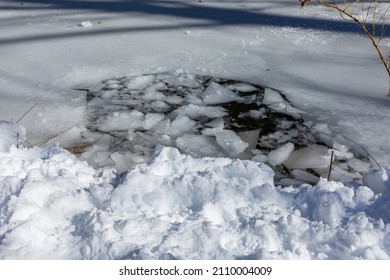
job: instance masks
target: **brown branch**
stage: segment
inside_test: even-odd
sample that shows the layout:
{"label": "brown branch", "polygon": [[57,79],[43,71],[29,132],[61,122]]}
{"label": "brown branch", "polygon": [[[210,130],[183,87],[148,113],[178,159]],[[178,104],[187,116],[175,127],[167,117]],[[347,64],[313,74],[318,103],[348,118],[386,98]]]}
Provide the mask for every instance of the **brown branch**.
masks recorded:
{"label": "brown branch", "polygon": [[[390,58],[386,53],[386,58],[384,55],[379,45],[385,35],[385,19],[390,6],[387,8],[380,18],[382,26],[381,33],[378,38],[376,35],[377,17],[378,0],[369,1],[367,11],[365,11],[364,3],[362,3],[362,20],[351,13],[350,8],[360,2],[360,0],[355,0],[350,3],[349,4],[347,0],[343,0],[344,7],[340,7],[335,1],[325,2],[322,0],[316,0],[319,4],[327,8],[338,12],[343,19],[350,19],[357,23],[371,42],[377,53],[388,75],[390,83]],[[367,22],[370,12],[373,8],[372,21],[372,31],[370,32],[367,26]],[[302,7],[309,3],[311,0],[298,0]],[[390,98],[390,85],[389,87],[388,97]]]}

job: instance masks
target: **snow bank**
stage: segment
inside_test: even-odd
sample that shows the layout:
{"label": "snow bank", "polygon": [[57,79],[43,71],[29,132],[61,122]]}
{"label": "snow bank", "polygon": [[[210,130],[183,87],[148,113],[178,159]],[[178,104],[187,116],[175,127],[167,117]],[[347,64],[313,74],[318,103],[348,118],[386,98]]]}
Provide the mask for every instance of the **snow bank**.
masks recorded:
{"label": "snow bank", "polygon": [[[148,162],[137,165],[127,172],[116,175],[113,169],[94,169],[56,145],[47,148],[17,149],[14,145],[8,152],[0,151],[0,259],[243,259],[390,259],[390,220],[388,216],[390,209],[390,196],[389,187],[376,194],[366,186],[351,187],[335,182],[320,181],[315,187],[304,185],[298,188],[276,188],[273,183],[273,171],[266,165],[252,161],[223,158],[194,158],[179,153],[177,149],[159,146]],[[382,184],[388,186],[389,180],[382,175],[368,181],[382,180]]]}

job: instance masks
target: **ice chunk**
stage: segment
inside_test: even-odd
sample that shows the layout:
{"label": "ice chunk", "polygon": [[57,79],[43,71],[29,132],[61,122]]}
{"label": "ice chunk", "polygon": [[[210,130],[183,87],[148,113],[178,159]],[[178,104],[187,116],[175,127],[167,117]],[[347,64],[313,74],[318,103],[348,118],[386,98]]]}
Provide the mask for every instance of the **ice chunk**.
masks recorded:
{"label": "ice chunk", "polygon": [[258,119],[262,118],[265,114],[262,110],[250,110],[249,113],[249,115],[251,118]]}
{"label": "ice chunk", "polygon": [[319,168],[327,168],[330,163],[330,155],[328,147],[320,145],[313,145],[297,150],[293,151],[289,157],[284,163],[285,166],[290,169],[296,169]]}
{"label": "ice chunk", "polygon": [[334,140],[333,144],[333,148],[335,149],[334,153],[336,158],[340,160],[345,160],[354,158],[354,154],[348,150],[351,149],[346,145],[336,140]]}
{"label": "ice chunk", "polygon": [[26,136],[26,130],[22,125],[5,121],[0,121],[0,152],[8,152],[10,151],[10,147],[14,145],[21,145],[25,144]]}
{"label": "ice chunk", "polygon": [[247,83],[241,82],[237,82],[239,83],[230,84],[232,85],[227,86],[228,89],[235,90],[246,93],[248,92],[252,92],[257,91],[257,89],[254,85]]}
{"label": "ice chunk", "polygon": [[162,93],[158,91],[148,91],[148,93],[147,91],[143,97],[143,99],[147,101],[158,100],[164,100],[166,96]]}
{"label": "ice chunk", "polygon": [[369,172],[371,165],[369,162],[367,162],[360,160],[356,158],[353,158],[346,162],[352,168],[358,172],[363,173],[365,174]]}
{"label": "ice chunk", "polygon": [[248,143],[244,142],[234,131],[216,128],[207,128],[203,130],[203,135],[210,136],[215,136],[216,140],[220,147],[228,153],[231,157],[237,156],[243,152],[249,146]]}
{"label": "ice chunk", "polygon": [[291,171],[291,175],[296,179],[301,181],[304,182],[312,184],[316,184],[318,183],[320,178],[304,170],[296,169],[295,169]]}
{"label": "ice chunk", "polygon": [[130,80],[131,81],[127,84],[127,88],[131,90],[140,90],[144,89],[152,84],[155,80],[155,75],[146,75],[142,76],[138,76]]}
{"label": "ice chunk", "polygon": [[253,157],[252,149],[253,150],[256,148],[259,137],[260,130],[258,128],[257,130],[253,130],[247,131],[238,132],[237,134],[244,142],[248,144],[248,146],[245,150],[243,154],[241,155],[240,156],[241,159],[248,159],[252,157]]}
{"label": "ice chunk", "polygon": [[277,103],[285,103],[286,101],[277,91],[270,89],[266,88],[265,90],[264,97],[262,103],[266,105],[269,105]]}
{"label": "ice chunk", "polygon": [[100,129],[103,131],[108,131],[125,130],[138,128],[143,127],[144,123],[144,115],[143,113],[136,110],[134,110],[127,112],[128,111],[122,112],[115,112],[108,116],[106,120],[102,123]]}
{"label": "ice chunk", "polygon": [[167,103],[172,104],[178,105],[183,103],[184,100],[185,99],[179,96],[167,96],[165,97],[164,98],[164,99]]}
{"label": "ice chunk", "polygon": [[87,130],[85,129],[87,128],[76,126],[75,126],[53,138],[48,141],[49,144],[56,142],[58,142],[62,147],[66,147],[66,148],[74,146],[80,144],[82,141],[82,133]]}
{"label": "ice chunk", "polygon": [[181,86],[191,88],[197,88],[201,86],[201,84],[197,78],[193,75],[191,74],[187,74],[177,73],[177,76],[164,74],[160,74],[159,73],[158,78],[171,85],[176,86]]}
{"label": "ice chunk", "polygon": [[268,89],[266,88],[262,103],[266,105],[270,108],[278,112],[287,114],[296,118],[300,118],[300,114],[306,113],[305,112],[292,106],[285,100],[281,94],[274,90]]}
{"label": "ice chunk", "polygon": [[203,116],[211,118],[217,118],[225,116],[227,114],[225,109],[221,107],[200,106],[198,105],[188,104],[190,105],[186,105],[182,106],[176,110],[174,111],[179,115],[186,115],[190,117],[190,118],[194,118],[198,117]]}
{"label": "ice chunk", "polygon": [[159,111],[157,110],[164,111],[165,111],[169,109],[171,107],[164,102],[165,101],[158,100],[156,101],[154,101],[150,104],[153,109]]}
{"label": "ice chunk", "polygon": [[182,136],[177,138],[176,141],[177,148],[178,148],[185,153],[196,157],[201,156],[221,156],[222,154],[214,139],[211,137],[200,135],[189,134],[185,134]]}
{"label": "ice chunk", "polygon": [[143,128],[147,129],[147,130],[153,127],[163,119],[164,119],[165,116],[163,114],[153,113],[147,113],[145,116],[143,124]]}
{"label": "ice chunk", "polygon": [[[312,128],[313,131],[327,135],[331,135],[331,132],[329,128],[329,125],[325,123],[319,123],[315,124]],[[337,143],[336,142],[336,146],[339,146],[341,145],[337,145]]]}
{"label": "ice chunk", "polygon": [[213,128],[224,128],[225,124],[223,118],[217,118],[205,124],[205,126],[207,126]]}
{"label": "ice chunk", "polygon": [[177,135],[184,134],[191,131],[196,125],[197,123],[186,116],[179,116],[173,121],[172,121],[170,129],[169,128],[166,132],[166,134],[171,135]]}
{"label": "ice chunk", "polygon": [[234,101],[239,101],[244,99],[237,95],[238,94],[214,82],[211,82],[204,92],[201,93],[201,97],[205,104],[217,104],[226,103]]}
{"label": "ice chunk", "polygon": [[141,128],[148,129],[152,128],[154,126],[164,118],[164,114],[152,113],[147,113],[145,116],[143,113],[136,110],[131,110],[133,111],[115,112],[107,117],[100,126],[101,131],[112,131],[133,129],[137,129]]}
{"label": "ice chunk", "polygon": [[294,150],[295,147],[293,143],[289,142],[285,144],[272,151],[268,154],[268,161],[274,166],[282,164],[286,159],[288,159],[291,154]]}
{"label": "ice chunk", "polygon": [[290,105],[289,103],[285,102],[281,102],[279,103],[275,103],[268,105],[269,108],[274,110],[277,112],[283,113],[291,116],[295,118],[300,118],[301,116],[301,114],[305,114],[305,112]]}
{"label": "ice chunk", "polygon": [[261,154],[257,154],[259,155],[255,155],[254,158],[253,156],[251,160],[256,162],[265,163],[266,163],[268,159],[267,156]]}
{"label": "ice chunk", "polygon": [[146,94],[147,92],[151,92],[163,90],[169,89],[168,88],[165,83],[161,82],[157,82],[157,83],[151,85],[145,89]]}
{"label": "ice chunk", "polygon": [[125,153],[116,152],[110,155],[111,159],[115,162],[116,168],[119,172],[122,172],[126,170],[132,165],[131,154],[130,152]]}

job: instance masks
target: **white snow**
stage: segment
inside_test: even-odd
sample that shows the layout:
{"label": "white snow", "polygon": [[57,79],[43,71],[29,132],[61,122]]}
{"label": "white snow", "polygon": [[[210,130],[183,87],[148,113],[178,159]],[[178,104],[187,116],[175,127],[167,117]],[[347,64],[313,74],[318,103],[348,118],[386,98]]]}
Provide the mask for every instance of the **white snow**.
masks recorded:
{"label": "white snow", "polygon": [[80,26],[83,27],[91,27],[94,25],[89,21],[84,21],[80,23]]}
{"label": "white snow", "polygon": [[[313,3],[302,9],[291,1],[183,1],[85,1],[83,7],[76,1],[27,1],[21,9],[18,1],[0,1],[0,89],[0,259],[380,259],[390,259],[390,146],[389,137],[390,117],[387,76],[367,38],[353,29],[353,23],[341,21],[337,15]],[[229,110],[217,104],[233,102],[260,102],[268,107],[249,110],[246,116],[254,122],[266,121],[268,109],[293,117],[304,117],[303,123],[323,143],[296,145],[291,142],[303,133],[286,120],[271,134],[269,146],[260,151],[257,141],[264,131],[258,128],[237,132],[226,128]],[[198,76],[235,80],[226,86],[212,80],[203,91]],[[330,182],[325,180],[330,164],[330,148],[336,153]],[[256,101],[255,85],[266,85],[263,100]],[[380,9],[384,11],[389,3],[380,3]],[[182,95],[174,94],[180,88]],[[289,175],[282,174],[287,167]],[[18,123],[11,121],[22,117]]]}
{"label": "white snow", "polygon": [[[303,185],[299,188],[282,188],[274,186],[272,170],[265,165],[251,161],[234,160],[226,158],[205,158],[195,159],[179,153],[175,148],[159,147],[147,163],[139,165],[118,177],[109,169],[95,170],[65,150],[54,145],[46,149],[39,148],[19,149],[12,147],[10,152],[0,154],[2,175],[0,194],[1,211],[0,218],[0,259],[106,259],[129,258],[158,259],[213,259],[250,258],[283,259],[337,259],[342,258],[389,259],[390,249],[387,240],[390,233],[388,212],[390,208],[388,187],[376,195],[366,186],[349,187],[340,183],[321,180],[315,187]],[[388,177],[371,173],[371,179],[388,186]]]}
{"label": "white snow", "polygon": [[26,137],[26,129],[22,126],[18,124],[12,123],[5,121],[0,121],[0,152],[9,152],[11,146],[16,145],[22,145],[21,141],[25,141]]}

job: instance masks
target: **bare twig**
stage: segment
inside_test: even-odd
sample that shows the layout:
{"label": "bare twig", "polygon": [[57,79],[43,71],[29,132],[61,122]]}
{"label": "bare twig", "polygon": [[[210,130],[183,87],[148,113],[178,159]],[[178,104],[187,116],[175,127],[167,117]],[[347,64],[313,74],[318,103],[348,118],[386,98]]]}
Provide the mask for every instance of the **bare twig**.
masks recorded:
{"label": "bare twig", "polygon": [[327,181],[330,181],[331,174],[333,166],[334,155],[334,151],[333,148],[331,151],[331,155],[329,169],[327,179]]}
{"label": "bare twig", "polygon": [[[389,55],[382,50],[380,44],[382,40],[385,36],[385,29],[386,25],[385,23],[387,14],[389,10],[390,6],[378,17],[379,0],[369,0],[367,6],[359,0],[354,0],[350,2],[347,0],[343,0],[341,4],[332,1],[316,0],[319,4],[327,8],[338,12],[343,19],[348,19],[352,20],[360,26],[364,33],[366,37],[370,40],[378,55],[388,75],[389,82],[390,80],[390,62]],[[354,15],[350,8],[355,6],[361,2],[361,17]],[[310,0],[299,0],[301,7],[305,6]],[[377,33],[377,28],[378,24],[381,24],[381,30],[379,36]],[[390,85],[389,87],[388,97],[390,98]],[[371,24],[368,23],[369,19],[371,20]]]}
{"label": "bare twig", "polygon": [[31,149],[33,146],[32,144],[25,139],[21,138],[19,135],[19,133],[17,133],[17,143],[16,147],[18,148],[20,147],[19,142],[19,140],[28,144]]}

